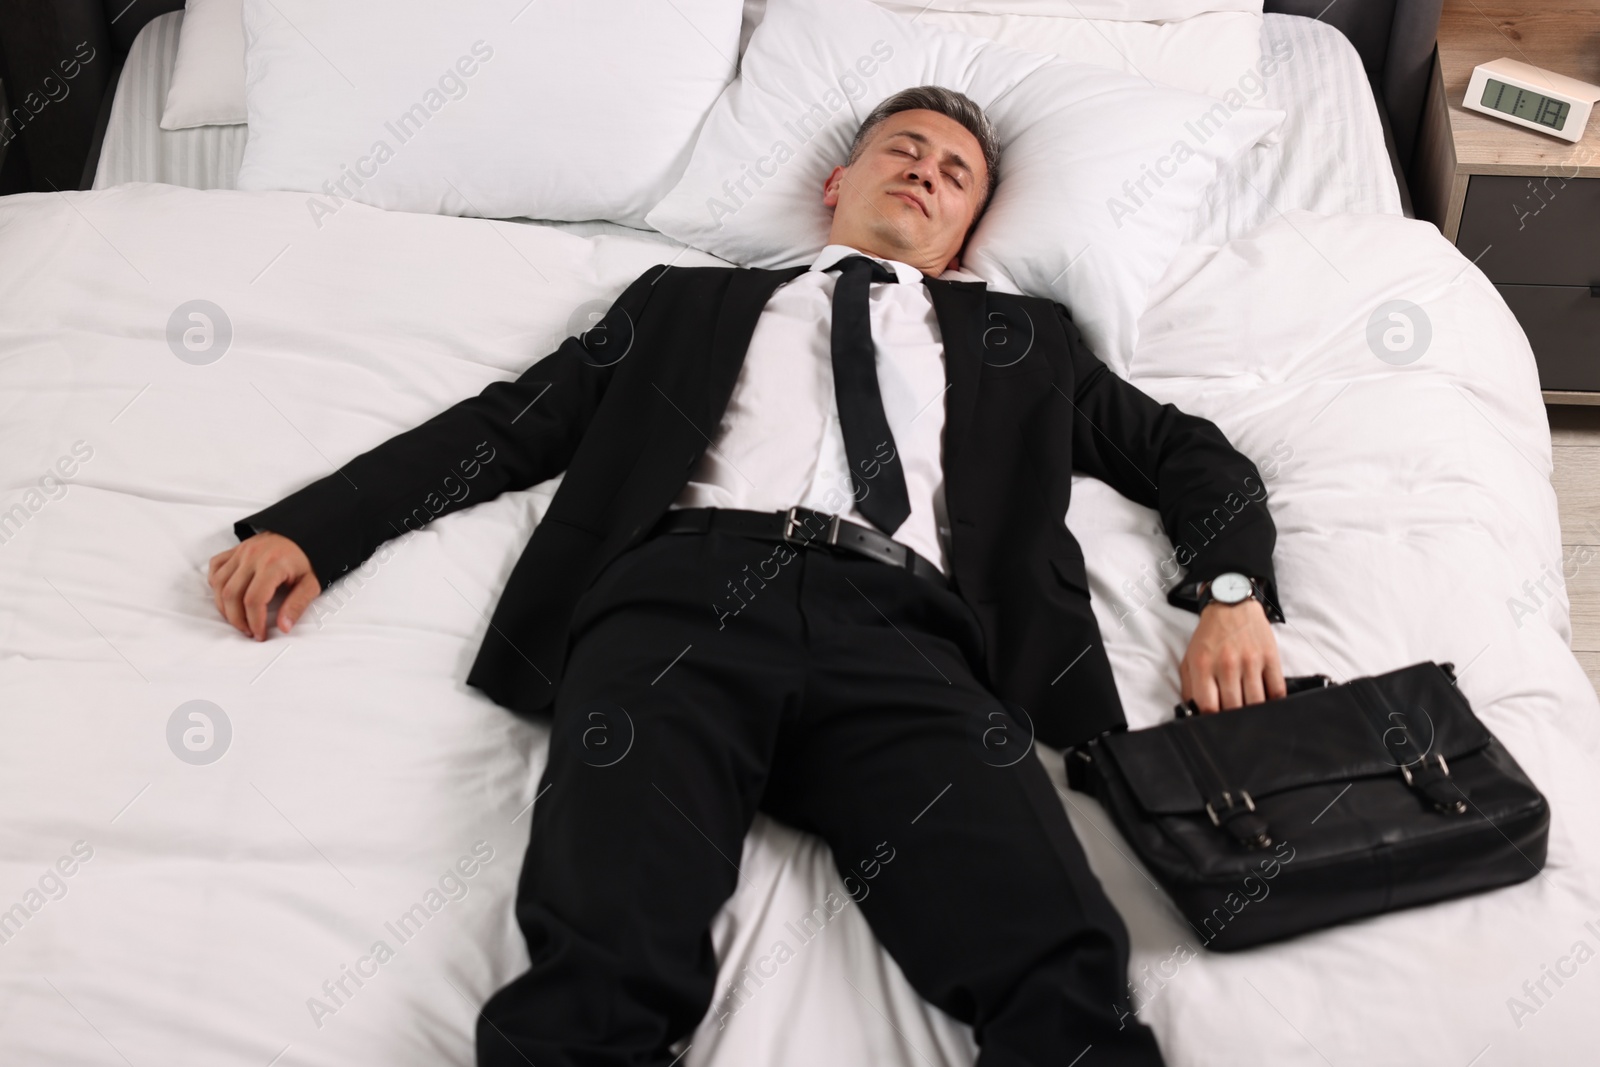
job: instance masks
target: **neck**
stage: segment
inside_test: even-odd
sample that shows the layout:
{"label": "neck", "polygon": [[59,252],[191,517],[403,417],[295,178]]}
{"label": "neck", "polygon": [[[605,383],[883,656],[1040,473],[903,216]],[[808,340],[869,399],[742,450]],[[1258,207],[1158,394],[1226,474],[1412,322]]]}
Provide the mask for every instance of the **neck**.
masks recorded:
{"label": "neck", "polygon": [[929,277],[936,277],[948,269],[956,269],[959,265],[954,256],[947,262],[938,260],[935,256],[913,249],[895,246],[886,246],[869,234],[841,232],[837,227],[830,231],[827,244],[847,246],[879,259],[893,260],[911,265]]}

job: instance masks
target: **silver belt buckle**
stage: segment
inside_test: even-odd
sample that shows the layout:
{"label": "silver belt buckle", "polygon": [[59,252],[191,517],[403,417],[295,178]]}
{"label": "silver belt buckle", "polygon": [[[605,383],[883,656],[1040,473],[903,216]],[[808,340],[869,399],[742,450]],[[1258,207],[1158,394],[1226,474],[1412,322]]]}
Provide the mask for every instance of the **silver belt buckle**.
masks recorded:
{"label": "silver belt buckle", "polygon": [[[811,543],[815,538],[800,539],[793,536],[796,528],[799,524],[797,514],[801,507],[797,505],[788,509],[782,535],[783,540],[790,543],[805,544]],[[839,514],[833,512],[828,526],[824,543],[831,545],[837,544],[839,527],[841,519]]]}

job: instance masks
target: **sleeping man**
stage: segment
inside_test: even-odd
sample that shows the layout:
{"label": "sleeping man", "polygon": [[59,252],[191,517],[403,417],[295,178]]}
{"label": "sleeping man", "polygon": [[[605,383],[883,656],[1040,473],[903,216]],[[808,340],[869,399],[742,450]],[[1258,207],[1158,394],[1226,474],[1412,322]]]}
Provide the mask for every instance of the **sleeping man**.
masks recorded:
{"label": "sleeping man", "polygon": [[1001,295],[959,269],[959,254],[998,181],[999,145],[981,109],[960,93],[928,86],[895,94],[870,114],[819,192],[833,216],[827,244],[807,265],[778,270],[656,266],[631,283],[600,322],[508,382],[497,382],[235,526],[242,543],[210,560],[217,608],[243,633],[265,640],[270,602],[287,587],[276,621],[285,633],[320,592],[397,534],[464,506],[469,494],[438,491],[471,477],[473,503],[566,474],[503,591],[467,681],[504,706],[552,725],[515,907],[532,965],[484,1004],[476,1035],[480,1065],[668,1067],[715,1003],[718,968],[710,925],[737,885],[743,841],[757,811],[821,837],[875,935],[922,997],[973,1028],[982,1067],[1161,1064],[1157,1041],[1128,1006],[1128,933],[1090,868],[1033,741],[1064,748],[1126,724],[1090,602],[1083,557],[1064,521],[1075,469],[1156,510],[1173,544],[1203,543],[1177,558],[1187,571],[1167,599],[1199,615],[1179,672],[1182,695],[1210,713],[1285,694],[1272,620],[1281,622],[1271,561],[1275,535],[1256,468],[1211,422],[1158,403],[1111,372],[1085,345],[1065,308],[1046,299]]}

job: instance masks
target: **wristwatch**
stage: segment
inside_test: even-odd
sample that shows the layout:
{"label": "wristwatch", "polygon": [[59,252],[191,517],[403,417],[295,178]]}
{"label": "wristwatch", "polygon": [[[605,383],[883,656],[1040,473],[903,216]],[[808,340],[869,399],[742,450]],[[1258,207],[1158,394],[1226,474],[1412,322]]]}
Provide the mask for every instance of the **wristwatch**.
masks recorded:
{"label": "wristwatch", "polygon": [[1223,572],[1212,579],[1201,583],[1197,591],[1197,610],[1203,610],[1212,600],[1229,605],[1237,604],[1252,598],[1261,601],[1261,591],[1257,580],[1237,572]]}

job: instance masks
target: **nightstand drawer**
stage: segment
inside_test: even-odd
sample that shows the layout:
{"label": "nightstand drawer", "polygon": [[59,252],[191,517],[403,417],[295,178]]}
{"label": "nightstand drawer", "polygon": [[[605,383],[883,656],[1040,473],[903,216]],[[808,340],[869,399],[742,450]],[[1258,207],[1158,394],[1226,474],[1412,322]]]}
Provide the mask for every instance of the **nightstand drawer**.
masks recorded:
{"label": "nightstand drawer", "polygon": [[1600,391],[1600,287],[1497,284],[1497,288],[1527,334],[1538,365],[1541,389]]}
{"label": "nightstand drawer", "polygon": [[1470,178],[1456,243],[1460,251],[1479,266],[1491,281],[1501,284],[1548,286],[1585,286],[1600,284],[1600,178],[1562,178],[1554,168],[1551,174],[1535,176],[1474,175]]}

